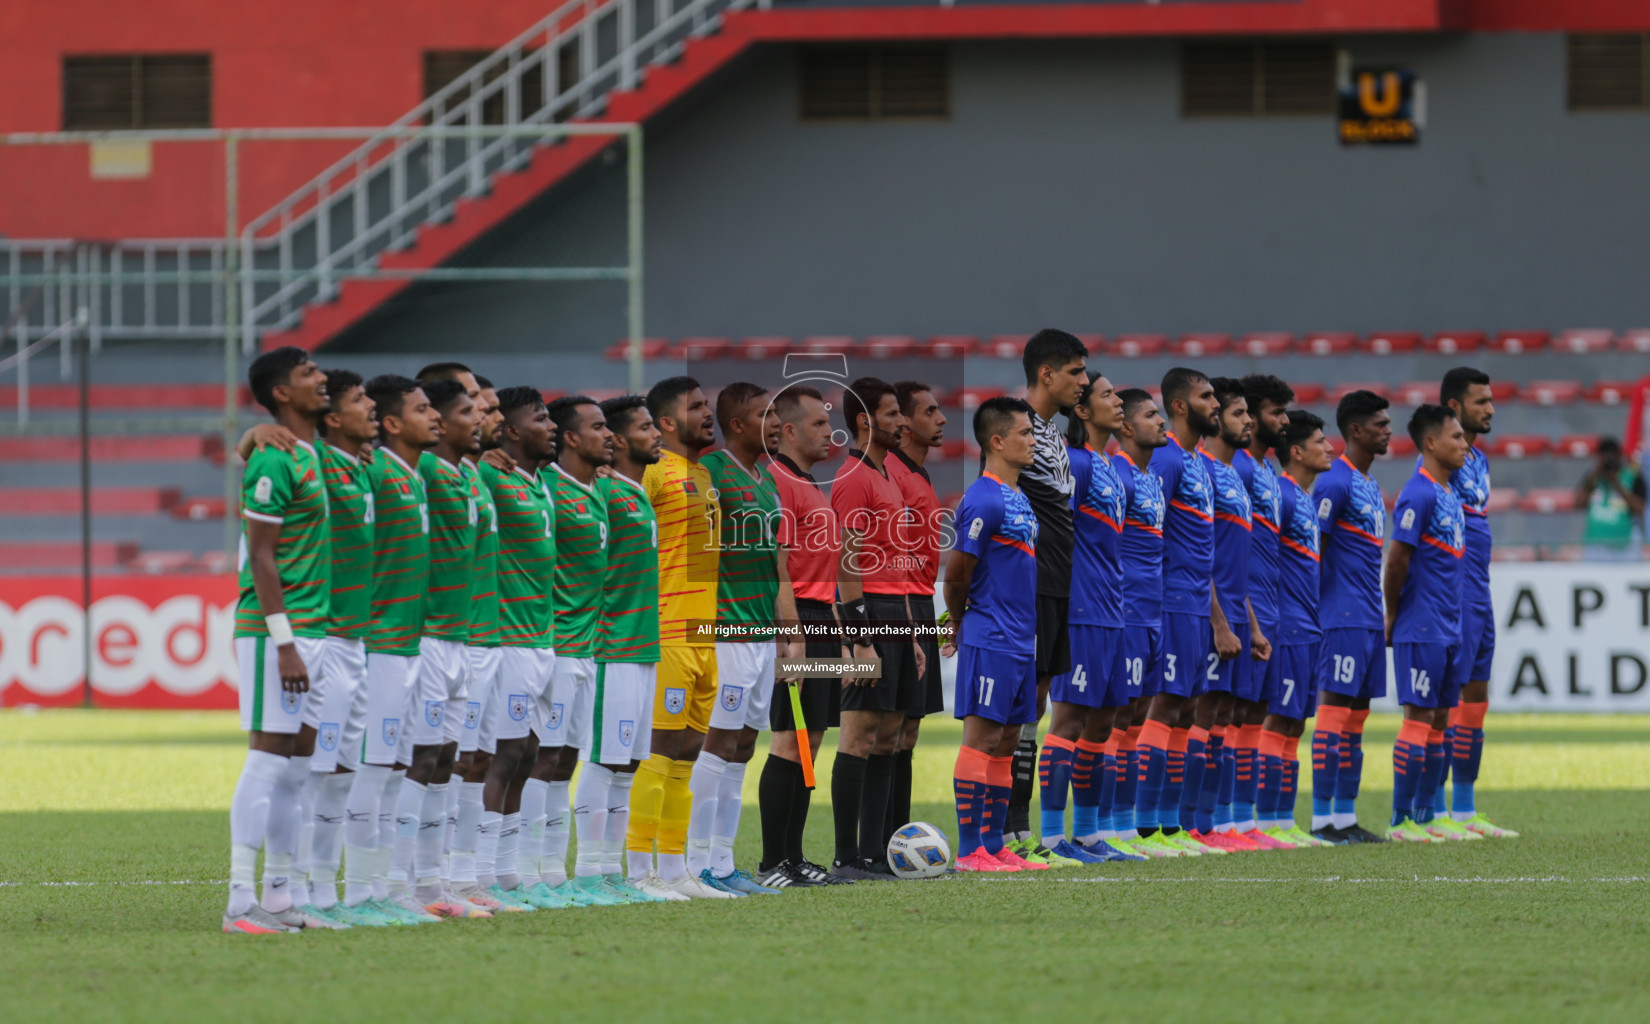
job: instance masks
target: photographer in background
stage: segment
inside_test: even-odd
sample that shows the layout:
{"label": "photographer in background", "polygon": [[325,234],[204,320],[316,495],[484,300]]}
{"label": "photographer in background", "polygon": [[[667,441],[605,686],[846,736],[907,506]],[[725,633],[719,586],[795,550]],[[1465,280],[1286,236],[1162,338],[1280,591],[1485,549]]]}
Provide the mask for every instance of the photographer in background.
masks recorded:
{"label": "photographer in background", "polygon": [[1576,507],[1587,512],[1583,538],[1584,556],[1587,561],[1614,562],[1637,561],[1641,558],[1639,544],[1634,540],[1635,526],[1641,519],[1646,506],[1646,483],[1640,471],[1625,461],[1620,443],[1614,438],[1607,437],[1600,440],[1596,465],[1577,486]]}

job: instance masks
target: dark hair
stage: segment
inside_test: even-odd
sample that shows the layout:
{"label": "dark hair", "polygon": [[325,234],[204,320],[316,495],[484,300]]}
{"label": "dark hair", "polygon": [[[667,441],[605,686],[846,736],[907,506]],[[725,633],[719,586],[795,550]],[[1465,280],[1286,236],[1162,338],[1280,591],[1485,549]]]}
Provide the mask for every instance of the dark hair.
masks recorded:
{"label": "dark hair", "polygon": [[507,420],[519,409],[534,409],[544,406],[543,394],[536,388],[529,386],[514,386],[497,390],[497,397],[499,404],[499,411]]}
{"label": "dark hair", "polygon": [[586,406],[595,406],[600,409],[599,403],[589,396],[581,395],[559,397],[548,404],[547,410],[557,429],[556,447],[559,454],[564,444],[566,436],[576,422],[579,408]]}
{"label": "dark hair", "polygon": [[256,401],[273,415],[277,412],[273,389],[288,384],[292,370],[310,360],[306,350],[293,346],[283,346],[260,355],[251,363],[248,373],[249,387]]}
{"label": "dark hair", "polygon": [[1175,367],[1167,371],[1161,381],[1161,394],[1165,412],[1170,409],[1174,400],[1185,400],[1198,381],[1208,381],[1207,375],[1195,369],[1180,367]]}
{"label": "dark hair", "polygon": [[440,413],[444,415],[451,406],[467,396],[467,392],[462,383],[453,378],[435,378],[422,383],[424,391],[432,406]]}
{"label": "dark hair", "polygon": [[460,373],[472,373],[469,367],[461,363],[453,361],[431,363],[418,371],[417,378],[419,382],[453,379]]}
{"label": "dark hair", "polygon": [[383,422],[388,416],[401,416],[405,396],[422,387],[417,381],[397,374],[384,374],[375,377],[365,383],[365,391],[375,402],[382,430]]}
{"label": "dark hair", "polygon": [[1070,447],[1081,447],[1087,443],[1086,423],[1076,415],[1076,407],[1086,405],[1092,396],[1094,382],[1103,375],[1097,371],[1088,370],[1087,379],[1078,394],[1075,405],[1061,410],[1067,419],[1067,426],[1065,440]]}
{"label": "dark hair", "polygon": [[1323,419],[1312,413],[1302,409],[1290,409],[1288,413],[1288,423],[1279,433],[1279,441],[1275,449],[1281,464],[1288,465],[1291,461],[1291,447],[1302,444],[1315,433],[1321,431],[1325,424]]}
{"label": "dark hair", "polygon": [[1090,355],[1082,341],[1070,333],[1058,329],[1046,328],[1039,331],[1028,340],[1023,353],[1022,362],[1027,384],[1035,383],[1040,369],[1045,366],[1060,369],[1075,359],[1085,359]]}
{"label": "dark hair", "polygon": [[1001,436],[1017,413],[1030,417],[1032,409],[1024,400],[1001,396],[987,399],[981,403],[974,414],[973,423],[974,436],[983,454],[989,451],[989,441],[992,436]]}
{"label": "dark hair", "polygon": [[1216,377],[1210,379],[1221,413],[1224,413],[1234,399],[1243,398],[1247,404],[1248,395],[1243,383],[1237,379],[1226,377]]}
{"label": "dark hair", "polygon": [[474,374],[478,388],[487,389],[494,388],[493,382],[489,379],[479,374]]}
{"label": "dark hair", "polygon": [[616,434],[629,429],[637,410],[646,408],[646,398],[641,395],[625,395],[600,402],[600,408],[609,426]]}
{"label": "dark hair", "polygon": [[1489,385],[1491,381],[1487,373],[1472,367],[1457,367],[1451,369],[1444,374],[1441,382],[1439,404],[1447,406],[1451,400],[1462,401],[1472,385]]}
{"label": "dark hair", "polygon": [[915,395],[924,392],[931,392],[932,388],[927,384],[912,380],[906,380],[893,383],[896,396],[902,415],[910,416],[914,409]]}
{"label": "dark hair", "polygon": [[1389,400],[1368,390],[1355,390],[1344,395],[1338,403],[1335,420],[1338,428],[1343,437],[1347,436],[1352,425],[1365,423],[1377,413],[1390,407]]}
{"label": "dark hair", "polygon": [[845,427],[850,436],[850,443],[857,443],[858,431],[857,421],[860,414],[865,414],[870,419],[874,420],[876,410],[880,407],[884,396],[898,397],[893,385],[879,378],[871,377],[862,377],[855,380],[845,389],[841,409]]}
{"label": "dark hair", "polygon": [[1455,413],[1446,405],[1423,404],[1414,411],[1408,423],[1408,434],[1418,449],[1422,447],[1423,439],[1443,427],[1447,420],[1455,419]]}
{"label": "dark hair", "polygon": [[645,401],[650,413],[656,421],[667,415],[674,417],[678,401],[683,395],[701,387],[700,381],[688,376],[672,376],[664,379],[655,384],[647,393]]}
{"label": "dark hair", "polygon": [[728,435],[730,422],[739,415],[750,401],[767,393],[767,389],[754,383],[743,381],[736,381],[723,386],[719,391],[716,406],[716,420],[724,436]]}
{"label": "dark hair", "polygon": [[783,422],[793,422],[798,415],[802,398],[811,398],[824,403],[824,397],[818,389],[807,385],[792,385],[786,387],[774,398],[773,405],[776,413]]}
{"label": "dark hair", "polygon": [[1279,377],[1270,374],[1252,373],[1241,378],[1240,384],[1248,401],[1251,414],[1258,417],[1261,403],[1269,401],[1280,408],[1287,408],[1294,400],[1295,396],[1291,387]]}
{"label": "dark hair", "polygon": [[1118,392],[1117,395],[1122,403],[1122,415],[1124,419],[1129,419],[1142,404],[1156,404],[1149,391],[1139,388],[1129,388]]}
{"label": "dark hair", "polygon": [[1620,454],[1622,450],[1620,441],[1612,436],[1604,436],[1599,439],[1598,446],[1599,453],[1611,453]]}
{"label": "dark hair", "polygon": [[351,370],[338,368],[324,371],[329,399],[336,400],[350,390],[363,385],[363,378],[357,373]]}

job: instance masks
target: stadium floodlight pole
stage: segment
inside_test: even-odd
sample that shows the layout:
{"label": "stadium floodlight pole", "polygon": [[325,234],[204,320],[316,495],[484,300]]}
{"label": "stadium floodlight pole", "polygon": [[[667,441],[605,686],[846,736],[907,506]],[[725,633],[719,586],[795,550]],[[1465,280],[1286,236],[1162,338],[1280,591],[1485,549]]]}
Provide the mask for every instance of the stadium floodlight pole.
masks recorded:
{"label": "stadium floodlight pole", "polygon": [[628,164],[628,242],[629,276],[628,283],[629,391],[634,394],[642,394],[644,373],[642,352],[643,336],[643,253],[642,131],[640,125],[632,124],[626,132]]}
{"label": "stadium floodlight pole", "polygon": [[235,131],[224,135],[225,193],[223,282],[224,324],[224,411],[223,422],[225,515],[223,542],[227,566],[235,565],[240,531],[239,498],[236,468],[230,454],[234,452],[237,443],[238,385],[239,301],[241,292],[238,235],[238,152],[240,136]]}

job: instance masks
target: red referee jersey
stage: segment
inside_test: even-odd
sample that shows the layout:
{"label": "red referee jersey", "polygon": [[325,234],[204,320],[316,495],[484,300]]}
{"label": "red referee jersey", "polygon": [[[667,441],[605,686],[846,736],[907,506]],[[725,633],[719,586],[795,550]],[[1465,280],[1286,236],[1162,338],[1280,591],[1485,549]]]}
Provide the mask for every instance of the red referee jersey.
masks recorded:
{"label": "red referee jersey", "polygon": [[840,559],[841,540],[831,503],[812,476],[786,456],[780,455],[766,466],[779,491],[781,507],[776,540],[787,552],[787,567],[796,598],[831,603],[836,601],[838,563]]}
{"label": "red referee jersey", "polygon": [[870,462],[861,450],[851,450],[833,482],[830,501],[840,528],[860,533],[860,573],[864,593],[888,596],[906,596],[909,587],[908,571],[901,566],[906,554],[901,541],[902,525],[908,514],[904,499],[898,487],[885,471],[893,456],[886,456],[882,470]]}
{"label": "red referee jersey", "polygon": [[901,525],[901,551],[914,561],[908,565],[905,576],[906,594],[934,596],[938,569],[940,501],[925,468],[912,460],[901,450],[892,451],[884,464],[890,479],[895,483],[910,514]]}

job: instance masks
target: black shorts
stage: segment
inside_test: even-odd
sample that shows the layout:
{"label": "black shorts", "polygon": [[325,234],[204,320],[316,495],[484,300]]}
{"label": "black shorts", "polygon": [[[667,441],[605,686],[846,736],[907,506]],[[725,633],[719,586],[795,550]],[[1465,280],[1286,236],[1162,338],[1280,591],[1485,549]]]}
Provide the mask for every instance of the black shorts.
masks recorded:
{"label": "black shorts", "polygon": [[[869,685],[844,685],[841,692],[841,711],[909,712],[920,706],[923,699],[916,667],[914,650],[909,637],[903,635],[897,638],[877,639],[872,642],[881,661],[882,671],[880,679]],[[867,625],[873,627],[886,623],[899,625],[902,635],[910,621],[904,596],[865,594]]]}
{"label": "black shorts", "polygon": [[[907,711],[907,718],[921,718],[929,714],[937,714],[945,711],[943,682],[941,676],[938,637],[931,633],[918,638],[918,643],[924,652],[925,662],[924,671],[919,682],[919,692],[917,708]],[[912,595],[909,599],[913,620],[923,626],[937,621],[934,597],[924,595]]]}
{"label": "black shorts", "polygon": [[[801,700],[806,727],[810,730],[822,730],[840,726],[840,679],[830,678],[805,678],[801,684]],[[770,707],[770,728],[774,731],[792,731],[796,728],[790,700],[790,684],[777,681]],[[835,624],[835,616],[829,603],[798,598],[796,602],[800,621],[805,624]],[[843,655],[840,635],[817,636],[810,634],[805,641],[805,655],[812,657],[838,658]]]}
{"label": "black shorts", "polygon": [[1069,597],[1038,594],[1036,598],[1036,673],[1039,680],[1072,671],[1069,629]]}

